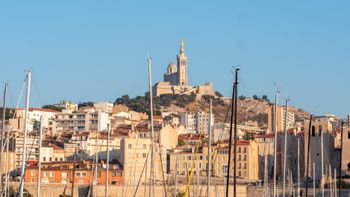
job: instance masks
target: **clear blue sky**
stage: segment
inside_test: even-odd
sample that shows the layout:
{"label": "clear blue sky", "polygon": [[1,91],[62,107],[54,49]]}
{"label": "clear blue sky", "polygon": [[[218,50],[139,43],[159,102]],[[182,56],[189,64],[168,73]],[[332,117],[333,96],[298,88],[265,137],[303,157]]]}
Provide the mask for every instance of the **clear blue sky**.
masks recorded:
{"label": "clear blue sky", "polygon": [[10,104],[14,105],[18,97],[25,74],[24,70],[30,67],[33,71],[33,80],[32,105],[37,106],[57,102],[64,99],[75,101],[113,101],[122,94],[143,95],[147,90],[147,73],[146,56],[153,56],[153,74],[154,82],[161,80],[168,63],[176,60],[180,39],[185,39],[185,51],[188,57],[190,83],[195,85],[210,81],[214,83],[215,89],[227,96],[231,94],[232,74],[232,65],[239,65],[242,70],[240,78],[240,93],[248,96],[266,94],[272,99],[274,89],[273,82],[277,81],[282,91],[282,99],[288,94],[292,99],[292,104],[316,114],[333,113],[339,116],[345,116],[350,110],[348,103],[350,96],[348,89],[350,68],[350,24],[350,3],[345,1],[203,1],[72,1],[29,1],[0,3],[0,81],[9,80],[11,91]]}

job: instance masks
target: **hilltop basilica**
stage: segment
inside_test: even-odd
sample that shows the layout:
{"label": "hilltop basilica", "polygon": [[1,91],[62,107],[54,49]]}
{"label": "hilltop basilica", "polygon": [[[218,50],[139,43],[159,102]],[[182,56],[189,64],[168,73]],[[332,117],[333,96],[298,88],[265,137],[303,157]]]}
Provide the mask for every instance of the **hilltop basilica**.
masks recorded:
{"label": "hilltop basilica", "polygon": [[188,85],[187,59],[184,50],[184,41],[180,41],[180,50],[177,56],[177,64],[171,63],[168,65],[166,74],[164,74],[164,82],[159,82],[154,85],[153,88],[154,95],[159,96],[163,94],[188,94],[194,93],[198,95],[215,95],[214,90],[212,83],[206,83],[203,85],[195,86]]}

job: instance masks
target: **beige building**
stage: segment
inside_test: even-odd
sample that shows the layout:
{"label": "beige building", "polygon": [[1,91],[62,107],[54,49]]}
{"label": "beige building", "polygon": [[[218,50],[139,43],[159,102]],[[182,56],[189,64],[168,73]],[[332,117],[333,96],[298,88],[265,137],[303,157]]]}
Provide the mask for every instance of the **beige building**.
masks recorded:
{"label": "beige building", "polygon": [[[1,161],[1,167],[2,173],[5,173],[10,172],[16,169],[16,155],[14,151],[9,151],[7,155],[6,152],[7,151],[0,152],[2,160]],[[6,165],[7,162],[7,167]]]}
{"label": "beige building", "polygon": [[[147,177],[150,177],[151,165],[151,138],[139,138],[137,132],[131,132],[128,137],[123,138],[121,141],[121,152],[119,160],[123,167],[123,176],[125,184],[135,186],[140,178],[141,176],[141,183],[145,183],[145,175],[147,172]],[[155,143],[154,164],[155,166],[154,171],[156,182],[162,182],[164,177],[166,181],[166,151],[164,148],[160,147],[158,143]],[[145,170],[142,169],[145,167]],[[146,181],[149,182],[149,179]]]}
{"label": "beige building", "polygon": [[63,148],[56,146],[58,145],[50,144],[43,144],[41,148],[41,153],[40,158],[41,162],[51,162],[64,161],[65,159],[65,152]]}
{"label": "beige building", "polygon": [[99,103],[94,103],[94,107],[96,111],[100,111],[108,113],[112,113],[113,111],[113,104],[108,102],[97,102]]}
{"label": "beige building", "polygon": [[176,147],[178,143],[178,137],[177,130],[172,127],[173,126],[167,125],[166,126],[162,128],[159,132],[159,142],[163,148],[167,149],[171,149],[176,148]]}
{"label": "beige building", "polygon": [[177,64],[171,63],[168,65],[166,74],[164,74],[164,81],[156,83],[153,88],[154,95],[159,96],[163,94],[188,94],[194,93],[202,95],[215,95],[213,87],[211,83],[207,83],[203,85],[199,86],[191,86],[189,85],[187,65],[187,57],[184,51],[184,41],[180,41],[180,48],[179,53],[177,56]]}
{"label": "beige building", "polygon": [[[196,151],[196,145],[185,145],[174,150],[174,152],[170,154],[170,162],[169,169],[170,173],[175,173],[175,172],[179,175],[187,176],[188,171],[193,170],[193,175],[206,176],[207,172],[207,168],[208,162],[207,158],[208,152],[208,148],[205,144],[202,148],[202,151]],[[258,180],[258,150],[257,145],[255,141],[238,141],[237,153],[237,176],[245,179],[254,180]],[[227,167],[228,159],[228,143],[219,143],[212,146],[212,154],[213,152],[212,161],[212,176],[221,177],[226,177],[227,173],[228,165]],[[233,176],[234,167],[232,164],[232,168],[230,172],[232,172],[231,176]],[[177,168],[175,167],[177,162]]]}
{"label": "beige building", "polygon": [[[29,134],[26,139],[26,157],[29,162],[32,161],[38,161],[39,156],[38,152],[39,148],[38,143],[39,139],[38,136]],[[23,153],[23,142],[24,140],[23,135],[21,132],[16,138],[16,162],[16,167],[19,168],[21,167],[22,163]]]}
{"label": "beige building", "polygon": [[[83,150],[88,154],[93,157],[96,155],[96,151],[98,150],[100,160],[101,159],[107,159],[107,145],[108,139],[107,132],[99,132],[98,135],[98,139],[96,136],[96,132],[92,133],[91,132],[88,138],[87,141],[86,149]],[[122,137],[115,135],[110,135],[109,146],[109,157],[110,161],[114,160],[119,158],[120,154],[120,150],[121,142]]]}
{"label": "beige building", "polygon": [[350,170],[348,166],[350,166],[350,131],[349,122],[348,122],[344,125],[343,130],[342,136],[343,135],[341,142],[342,140],[342,149],[341,154],[342,158],[341,169],[343,176],[344,174],[348,175],[350,174]]}
{"label": "beige building", "polygon": [[[38,122],[41,122],[43,128],[48,128],[50,120],[57,114],[61,113],[61,112],[49,109],[33,108],[29,108],[28,113],[28,131],[30,132],[34,130],[32,129],[35,129],[34,125]],[[24,125],[25,109],[18,109],[15,117],[9,120],[10,128],[13,130],[19,131],[23,131],[24,129]],[[35,128],[37,129],[39,129],[39,128]]]}
{"label": "beige building", "polygon": [[[284,106],[277,106],[277,126],[277,130],[278,132],[282,132],[284,131],[284,127],[285,121],[287,124],[287,130],[291,128],[294,128],[295,124],[295,115],[293,112],[289,111],[287,113],[287,119],[285,119],[286,117],[285,118],[286,111]],[[274,106],[271,106],[268,113],[268,130],[267,128],[268,133],[273,132],[274,130],[273,122],[274,114]]]}

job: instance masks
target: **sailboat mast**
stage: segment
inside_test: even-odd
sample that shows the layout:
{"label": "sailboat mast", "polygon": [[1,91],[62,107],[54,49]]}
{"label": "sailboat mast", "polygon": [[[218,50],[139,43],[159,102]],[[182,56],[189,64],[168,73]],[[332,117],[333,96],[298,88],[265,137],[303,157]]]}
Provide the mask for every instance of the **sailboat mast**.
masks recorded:
{"label": "sailboat mast", "polygon": [[20,197],[23,197],[24,185],[24,180],[26,161],[26,144],[28,129],[28,114],[30,98],[30,89],[31,77],[32,73],[29,69],[29,71],[27,71],[26,83],[27,81],[26,94],[25,110],[24,129],[23,144],[22,149],[23,147],[22,157],[21,176],[20,176],[21,178],[19,190]]}
{"label": "sailboat mast", "polygon": [[268,167],[267,153],[268,155],[267,151],[266,142],[266,138],[265,136],[264,151],[264,189],[265,195],[266,197],[269,196],[268,191],[268,172],[267,165]]}
{"label": "sailboat mast", "polygon": [[99,139],[98,130],[96,130],[96,137],[95,152],[96,150],[95,157],[95,169],[94,184],[92,185],[95,185],[95,188],[93,192],[94,192],[94,197],[98,196],[97,195],[97,190],[98,174],[98,141]]}
{"label": "sailboat mast", "polygon": [[337,171],[335,166],[334,171],[334,180],[333,178],[334,186],[334,196],[337,197],[337,182],[336,181]]}
{"label": "sailboat mast", "polygon": [[178,180],[176,179],[178,179],[177,175],[178,171],[177,172],[178,168],[178,153],[176,153],[176,162],[175,167],[176,165],[175,170],[175,184],[174,193],[174,197],[178,196],[177,195],[177,184]]}
{"label": "sailboat mast", "polygon": [[154,169],[155,171],[154,154],[154,128],[153,117],[153,98],[152,79],[152,65],[151,58],[148,58],[148,62],[149,80],[149,91],[150,103],[151,129],[151,147],[152,145],[151,154],[151,167],[150,171],[151,175],[151,182],[153,197],[155,197],[155,190],[154,186],[155,176]]}
{"label": "sailboat mast", "polygon": [[39,138],[39,149],[38,166],[37,183],[37,197],[40,197],[40,188],[41,184],[40,186],[41,180],[40,182],[41,176],[41,158],[42,154],[41,150],[42,146],[42,130],[43,132],[42,123],[42,116],[40,120]]}
{"label": "sailboat mast", "polygon": [[342,157],[343,149],[343,145],[344,125],[345,124],[342,120],[341,125],[341,140],[340,155],[339,170],[339,181],[338,179],[339,184],[339,188],[338,193],[339,191],[339,196],[341,196],[342,186],[342,176],[341,178],[342,174]]}
{"label": "sailboat mast", "polygon": [[110,157],[109,153],[109,149],[110,135],[110,127],[108,123],[107,125],[107,149],[106,164],[106,178],[105,193],[105,197],[108,197],[108,193],[109,191],[108,192],[109,187],[108,189],[109,183],[109,155]]}
{"label": "sailboat mast", "polygon": [[[211,170],[211,142],[212,128],[211,124],[212,120],[212,98],[210,98],[209,114],[209,118],[208,133],[208,161],[207,178],[207,196],[210,197],[210,186]],[[198,175],[198,172],[197,173]]]}
{"label": "sailboat mast", "polygon": [[[309,123],[308,136],[307,140],[308,140],[307,144],[307,148],[306,169],[305,183],[305,191],[307,197],[308,195],[308,183],[309,171],[310,155],[310,149],[311,133],[311,128],[313,116],[311,113]],[[304,136],[305,138],[305,133]]]}
{"label": "sailboat mast", "polygon": [[273,197],[276,197],[277,193],[276,183],[277,175],[277,137],[278,139],[277,130],[277,115],[278,97],[280,92],[278,88],[276,86],[275,96],[274,113],[273,120],[274,138],[274,176],[274,186]]}
{"label": "sailboat mast", "polygon": [[238,196],[237,195],[237,143],[238,139],[237,128],[237,118],[238,104],[237,106],[238,100],[238,73],[239,69],[236,69],[235,83],[235,87],[234,92],[235,90],[235,95],[234,102],[235,100],[234,117],[234,197]]}
{"label": "sailboat mast", "polygon": [[41,176],[41,158],[42,154],[41,150],[42,144],[42,134],[43,130],[42,123],[42,117],[40,121],[39,138],[39,152],[38,163],[38,167],[37,184],[37,197],[40,197],[40,187],[41,185],[40,186],[41,180],[40,182]]}
{"label": "sailboat mast", "polygon": [[324,186],[324,178],[323,180],[324,176],[324,146],[323,142],[324,144],[323,132],[321,128],[320,127],[319,133],[320,131],[321,143],[320,142],[321,146],[320,149],[321,147],[321,182],[320,180],[321,186],[321,192],[322,197],[324,197],[324,191],[325,193]]}
{"label": "sailboat mast", "polygon": [[288,104],[289,98],[287,98],[286,101],[285,111],[284,118],[284,150],[283,171],[283,197],[285,197],[286,193],[286,188],[285,190],[286,184],[286,166],[287,150],[287,143],[288,137],[287,139],[288,134],[287,129],[287,124]]}
{"label": "sailboat mast", "polygon": [[300,195],[300,139],[298,136],[297,141],[297,147],[298,145],[297,150],[297,197],[301,196]]}
{"label": "sailboat mast", "polygon": [[313,196],[315,197],[316,195],[316,189],[315,174],[315,162],[313,162]]}
{"label": "sailboat mast", "polygon": [[[3,99],[2,116],[2,122],[1,139],[1,149],[0,160],[0,164],[4,163],[2,162],[3,158],[2,157],[4,150],[4,146],[5,142],[4,140],[5,124],[6,118],[5,120],[6,112],[6,100],[7,88],[8,84],[9,83],[5,82],[4,87]],[[1,193],[3,190],[3,181],[2,176],[3,172],[2,171],[2,167],[0,167],[0,181]],[[6,163],[8,162],[7,160]],[[6,171],[5,173],[7,173]]]}
{"label": "sailboat mast", "polygon": [[[227,170],[226,187],[226,197],[229,197],[229,189],[230,173],[231,163],[232,145],[233,125],[234,118],[234,108],[235,102],[234,100],[236,96],[236,86],[238,73],[239,69],[236,69],[236,74],[235,81],[233,87],[233,91],[231,99],[231,110],[230,127],[230,131],[229,144],[228,161]],[[236,152],[233,154],[236,155]]]}

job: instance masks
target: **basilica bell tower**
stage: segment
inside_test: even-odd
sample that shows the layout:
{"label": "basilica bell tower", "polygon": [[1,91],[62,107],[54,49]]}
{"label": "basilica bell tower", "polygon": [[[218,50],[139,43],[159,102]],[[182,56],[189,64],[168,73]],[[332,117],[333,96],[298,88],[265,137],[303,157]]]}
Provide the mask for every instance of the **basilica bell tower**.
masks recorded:
{"label": "basilica bell tower", "polygon": [[177,81],[179,86],[188,86],[188,82],[187,65],[187,57],[184,52],[184,42],[182,39],[180,42],[180,50],[178,55],[177,56],[177,72],[178,76],[177,77]]}

